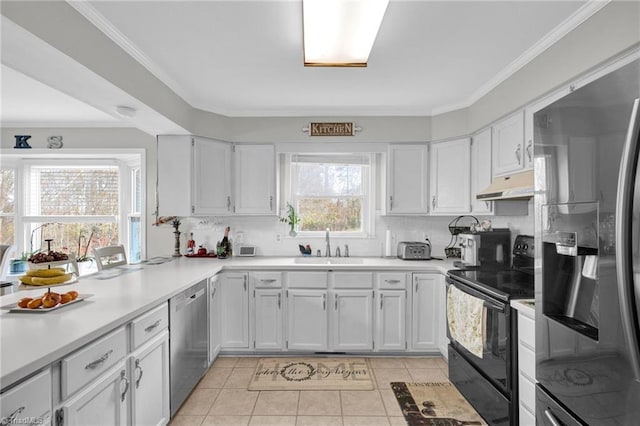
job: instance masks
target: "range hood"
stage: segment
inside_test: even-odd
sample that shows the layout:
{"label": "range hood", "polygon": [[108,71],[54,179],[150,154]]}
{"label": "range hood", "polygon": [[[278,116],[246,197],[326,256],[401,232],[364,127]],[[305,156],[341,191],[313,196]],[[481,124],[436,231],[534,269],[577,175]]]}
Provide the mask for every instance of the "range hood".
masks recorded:
{"label": "range hood", "polygon": [[517,173],[505,176],[496,177],[489,186],[476,194],[476,198],[483,201],[519,199],[527,199],[533,197],[534,193],[534,174],[533,170]]}

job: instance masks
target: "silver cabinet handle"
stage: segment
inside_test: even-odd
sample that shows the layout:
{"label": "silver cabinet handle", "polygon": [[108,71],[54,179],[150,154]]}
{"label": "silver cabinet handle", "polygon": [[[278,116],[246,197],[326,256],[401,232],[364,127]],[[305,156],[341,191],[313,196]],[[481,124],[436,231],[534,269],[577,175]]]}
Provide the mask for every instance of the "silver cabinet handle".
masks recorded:
{"label": "silver cabinet handle", "polygon": [[129,389],[129,381],[126,377],[126,371],[124,370],[122,370],[120,374],[120,379],[122,384],[122,381],[125,381],[125,388],[121,395],[121,401],[124,402],[125,400],[126,395]]}
{"label": "silver cabinet handle", "polygon": [[260,279],[260,282],[267,283],[271,283],[276,282],[276,279]]}
{"label": "silver cabinet handle", "polygon": [[229,196],[227,196],[227,210],[230,211],[231,207],[231,197]]}
{"label": "silver cabinet handle", "polygon": [[103,356],[96,360],[90,363],[85,366],[85,369],[94,369],[106,361],[113,352],[113,350],[110,350],[103,355]]}
{"label": "silver cabinet handle", "polygon": [[139,388],[140,380],[142,379],[143,375],[143,370],[141,366],[140,365],[140,359],[136,359],[135,364],[135,370],[139,370],[140,373],[136,380],[136,389]]}
{"label": "silver cabinet handle", "polygon": [[491,208],[490,207],[490,205],[488,201],[486,201],[484,202],[487,209]]}
{"label": "silver cabinet handle", "polygon": [[546,409],[544,413],[545,415],[552,425],[553,426],[561,426],[561,424],[556,418],[553,414],[550,409]]}
{"label": "silver cabinet handle", "polygon": [[22,406],[17,409],[9,416],[5,418],[2,418],[2,422],[0,424],[4,426],[12,425],[16,423],[17,416],[21,414],[25,409],[27,407],[23,406]]}
{"label": "silver cabinet handle", "polygon": [[393,210],[393,196],[391,196],[389,197],[390,203],[390,211]]}
{"label": "silver cabinet handle", "polygon": [[243,280],[243,288],[246,293],[247,290],[247,277],[248,276],[244,275]]}
{"label": "silver cabinet handle", "polygon": [[323,294],[323,310],[326,310],[326,294]]}
{"label": "silver cabinet handle", "polygon": [[400,280],[396,279],[385,279],[385,282],[391,284],[396,284],[400,283]]}
{"label": "silver cabinet handle", "polygon": [[417,294],[418,290],[418,281],[416,278],[415,283],[415,291]]}
{"label": "silver cabinet handle", "polygon": [[216,285],[215,287],[214,285],[213,290],[211,294],[211,295],[212,300],[215,296],[217,289]]}
{"label": "silver cabinet handle", "polygon": [[432,208],[436,209],[435,208],[436,204],[436,198],[434,195],[432,198]]}
{"label": "silver cabinet handle", "polygon": [[334,304],[334,308],[337,312],[338,308],[338,297],[340,296],[336,295],[335,296]]}
{"label": "silver cabinet handle", "polygon": [[281,309],[281,294],[282,296],[281,292],[279,293],[278,294],[278,309]]}
{"label": "silver cabinet handle", "polygon": [[521,163],[521,146],[519,143],[518,146],[515,152],[515,155],[519,166]]}
{"label": "silver cabinet handle", "polygon": [[529,140],[527,145],[526,150],[527,156],[530,162],[532,159],[532,151],[531,153],[532,147],[532,140]]}
{"label": "silver cabinet handle", "polygon": [[383,298],[381,294],[380,296],[380,310],[384,309],[383,308]]}
{"label": "silver cabinet handle", "polygon": [[158,327],[161,321],[162,320],[158,319],[153,324],[149,326],[144,329],[145,332],[150,332],[157,327]]}
{"label": "silver cabinet handle", "polygon": [[270,209],[268,210],[272,211],[273,209],[273,196],[270,196],[269,199],[269,203]]}

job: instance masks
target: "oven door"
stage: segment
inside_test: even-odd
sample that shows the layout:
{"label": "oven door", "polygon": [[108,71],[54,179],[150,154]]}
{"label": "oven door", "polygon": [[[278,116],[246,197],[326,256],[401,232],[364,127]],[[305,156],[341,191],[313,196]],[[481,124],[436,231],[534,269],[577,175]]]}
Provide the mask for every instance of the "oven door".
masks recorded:
{"label": "oven door", "polygon": [[[447,277],[447,334],[453,348],[461,355],[502,393],[509,399],[512,391],[511,375],[511,315],[509,305],[488,296],[451,277]],[[454,314],[450,305],[451,290],[452,286],[478,301],[482,304],[482,313],[480,329],[480,336],[481,346],[469,349],[454,334],[459,333],[459,325],[455,326],[456,332],[452,333],[452,325]]]}

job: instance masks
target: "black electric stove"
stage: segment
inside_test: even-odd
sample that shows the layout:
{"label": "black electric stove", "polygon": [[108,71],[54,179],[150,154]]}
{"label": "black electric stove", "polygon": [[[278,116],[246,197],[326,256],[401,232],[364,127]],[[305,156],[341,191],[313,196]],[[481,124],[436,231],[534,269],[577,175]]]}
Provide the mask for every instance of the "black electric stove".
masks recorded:
{"label": "black electric stove", "polygon": [[514,243],[512,263],[511,267],[507,269],[484,268],[478,267],[448,271],[448,275],[457,279],[467,285],[502,301],[508,301],[512,299],[526,299],[534,297],[534,246],[533,237],[524,235],[518,235]]}

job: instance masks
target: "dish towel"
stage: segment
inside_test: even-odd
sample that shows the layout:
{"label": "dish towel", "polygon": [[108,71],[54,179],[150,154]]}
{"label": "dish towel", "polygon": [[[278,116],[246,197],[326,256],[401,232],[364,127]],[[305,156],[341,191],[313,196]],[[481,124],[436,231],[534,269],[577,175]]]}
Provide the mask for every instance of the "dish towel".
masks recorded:
{"label": "dish towel", "polygon": [[449,329],[452,339],[458,342],[470,352],[479,358],[483,358],[483,344],[485,331],[483,328],[483,316],[484,304],[482,300],[466,293],[452,285],[448,287],[447,298],[447,312]]}

